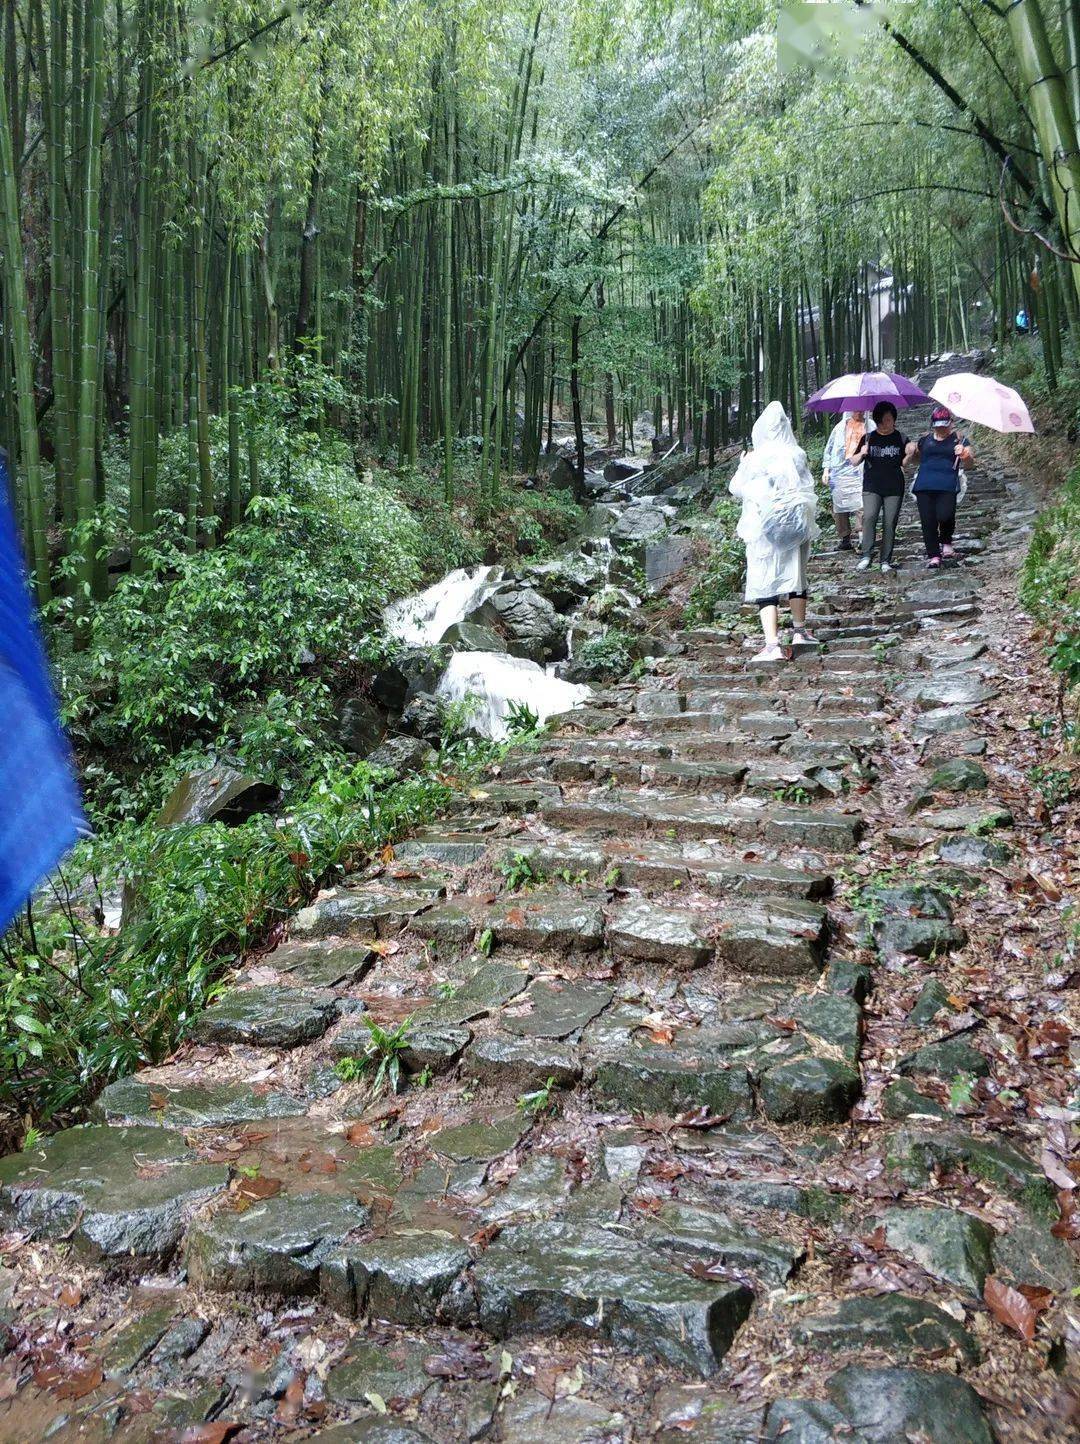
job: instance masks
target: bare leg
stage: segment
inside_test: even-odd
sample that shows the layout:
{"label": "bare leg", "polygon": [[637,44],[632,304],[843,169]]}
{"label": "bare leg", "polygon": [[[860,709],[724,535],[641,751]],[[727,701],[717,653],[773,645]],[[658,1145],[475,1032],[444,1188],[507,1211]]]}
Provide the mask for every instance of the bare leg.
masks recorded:
{"label": "bare leg", "polygon": [[793,631],[792,642],[794,646],[814,645],[816,640],[806,627],[807,597],[791,597],[789,603],[792,616],[792,625]]}

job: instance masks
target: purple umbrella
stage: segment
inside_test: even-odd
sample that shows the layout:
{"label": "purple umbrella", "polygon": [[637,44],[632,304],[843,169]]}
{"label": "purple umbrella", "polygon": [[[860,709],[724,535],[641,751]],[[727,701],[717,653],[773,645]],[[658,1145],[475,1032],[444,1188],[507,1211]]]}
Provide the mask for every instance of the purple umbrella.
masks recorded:
{"label": "purple umbrella", "polygon": [[879,401],[890,401],[898,410],[928,402],[932,400],[915,383],[896,373],[874,372],[848,373],[831,381],[809,398],[805,409],[810,412],[840,413],[851,410],[871,410]]}

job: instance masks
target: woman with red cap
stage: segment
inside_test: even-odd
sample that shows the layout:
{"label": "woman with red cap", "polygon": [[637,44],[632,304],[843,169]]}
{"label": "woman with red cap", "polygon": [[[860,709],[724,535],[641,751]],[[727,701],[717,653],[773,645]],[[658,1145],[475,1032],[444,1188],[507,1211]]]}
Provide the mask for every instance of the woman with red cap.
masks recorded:
{"label": "woman with red cap", "polygon": [[961,471],[972,469],[975,459],[971,447],[956,434],[951,413],[946,408],[940,407],[933,412],[930,433],[909,446],[905,466],[918,462],[918,472],[912,491],[918,507],[927,557],[927,567],[940,568],[942,559],[954,556],[953,540],[958,496],[961,489]]}

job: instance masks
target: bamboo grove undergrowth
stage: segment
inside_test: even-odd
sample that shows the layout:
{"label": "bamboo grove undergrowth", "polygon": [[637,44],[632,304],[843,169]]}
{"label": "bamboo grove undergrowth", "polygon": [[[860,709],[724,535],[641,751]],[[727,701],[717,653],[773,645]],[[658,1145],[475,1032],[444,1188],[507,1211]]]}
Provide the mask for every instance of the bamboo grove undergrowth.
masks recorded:
{"label": "bamboo grove undergrowth", "polygon": [[[292,355],[331,371],[345,393],[317,422],[348,437],[360,466],[372,455],[411,466],[427,449],[447,506],[457,497],[456,442],[473,437],[480,459],[480,505],[495,508],[515,477],[537,471],[560,419],[632,447],[645,417],[658,435],[711,452],[746,431],[747,418],[773,395],[792,407],[826,374],[889,360],[906,369],[943,347],[1003,342],[1021,308],[1041,331],[1050,383],[1080,319],[1073,240],[1077,217],[1078,24],[1074,5],[932,3],[862,35],[857,50],[816,70],[778,71],[774,31],[779,6],[742,0],[443,0],[312,0],[281,11],[255,0],[226,0],[210,8],[146,0],[5,0],[0,92],[3,236],[0,438],[18,460],[19,501],[39,602],[58,591],[76,640],[108,588],[107,551],[130,544],[135,574],[162,509],[181,514],[190,548],[215,546],[259,491],[261,459],[241,399]],[[161,438],[181,431],[187,439],[184,477],[159,484]],[[223,466],[212,460],[211,418],[223,417],[228,440]]]}

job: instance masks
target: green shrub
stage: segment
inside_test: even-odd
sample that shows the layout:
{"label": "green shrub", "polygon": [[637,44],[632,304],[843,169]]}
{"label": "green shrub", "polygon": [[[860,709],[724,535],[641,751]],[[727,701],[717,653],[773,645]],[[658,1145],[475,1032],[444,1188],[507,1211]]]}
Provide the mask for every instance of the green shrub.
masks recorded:
{"label": "green shrub", "polygon": [[609,628],[602,633],[588,639],[581,647],[576,660],[583,669],[588,669],[589,674],[598,679],[618,680],[629,674],[635,663],[634,640],[630,633],[614,628]]}
{"label": "green shrub", "polygon": [[67,901],[33,930],[25,923],[9,932],[0,945],[0,1115],[46,1121],[110,1079],[165,1058],[212,996],[222,973],[329,879],[358,866],[381,847],[445,810],[450,789],[432,773],[385,787],[363,763],[319,782],[285,820],[258,815],[235,829],[218,824],[160,830],[151,824],[121,826],[107,840],[85,844],[72,861],[72,872],[92,876],[106,896],[125,883],[134,895],[120,936],[109,937],[82,921]]}
{"label": "green shrub", "polygon": [[1032,618],[1051,633],[1048,650],[1051,667],[1060,674],[1064,686],[1071,691],[1080,685],[1080,467],[1076,467],[1070,474],[1055,503],[1045,509],[1038,518],[1021,574],[1019,592],[1021,603]]}
{"label": "green shrub", "polygon": [[377,660],[385,647],[376,630],[382,608],[390,598],[419,586],[422,527],[408,509],[384,487],[357,479],[344,445],[311,438],[310,444],[292,447],[290,466],[263,478],[272,488],[251,501],[245,521],[213,549],[188,552],[179,515],[172,514],[146,543],[144,574],[123,576],[112,595],[93,610],[87,651],[57,646],[56,669],[65,721],[85,759],[90,800],[98,816],[137,814],[158,803],[169,778],[206,751],[235,755],[243,764],[287,783],[311,777],[313,753],[335,751],[328,739],[331,693]]}
{"label": "green shrub", "polygon": [[734,498],[724,496],[718,500],[699,533],[706,546],[706,553],[684,613],[687,625],[696,625],[712,621],[718,605],[740,595],[745,575],[745,548],[736,532],[741,508]]}

